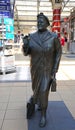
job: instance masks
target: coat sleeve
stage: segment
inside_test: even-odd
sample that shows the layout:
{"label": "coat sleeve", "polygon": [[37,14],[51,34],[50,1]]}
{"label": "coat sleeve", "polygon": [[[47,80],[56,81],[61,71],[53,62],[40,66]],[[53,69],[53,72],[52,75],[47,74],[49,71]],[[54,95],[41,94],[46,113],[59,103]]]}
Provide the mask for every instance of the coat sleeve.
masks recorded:
{"label": "coat sleeve", "polygon": [[58,70],[60,61],[61,60],[62,50],[60,42],[58,38],[54,38],[54,49],[55,47],[54,51],[55,49],[54,54],[54,61],[53,72],[55,72],[55,74]]}
{"label": "coat sleeve", "polygon": [[30,37],[29,36],[25,36],[23,39],[23,43],[22,50],[24,55],[26,56],[30,54],[30,50],[29,43]]}

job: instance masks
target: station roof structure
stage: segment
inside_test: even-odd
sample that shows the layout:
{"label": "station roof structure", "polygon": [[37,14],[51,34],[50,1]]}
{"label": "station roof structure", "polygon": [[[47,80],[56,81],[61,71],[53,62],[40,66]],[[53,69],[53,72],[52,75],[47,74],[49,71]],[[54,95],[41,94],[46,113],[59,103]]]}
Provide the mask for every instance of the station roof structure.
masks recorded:
{"label": "station roof structure", "polygon": [[[29,29],[27,28],[31,29],[35,29],[36,27],[36,22],[37,18],[36,20],[37,17],[36,17],[38,13],[43,12],[49,19],[50,23],[52,23],[53,13],[53,4],[52,4],[54,0],[15,0],[14,16],[15,22],[14,24],[17,28],[22,30],[23,29]],[[61,3],[62,4],[61,9],[61,19],[66,17],[70,16],[70,14],[75,7],[75,0],[59,0]]]}

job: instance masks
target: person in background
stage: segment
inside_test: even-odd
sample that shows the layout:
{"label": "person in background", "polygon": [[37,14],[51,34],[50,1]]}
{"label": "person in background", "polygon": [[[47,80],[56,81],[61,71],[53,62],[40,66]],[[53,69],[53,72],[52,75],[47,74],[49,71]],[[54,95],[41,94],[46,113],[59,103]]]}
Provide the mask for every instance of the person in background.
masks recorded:
{"label": "person in background", "polygon": [[39,124],[40,127],[44,127],[46,124],[46,115],[48,104],[48,99],[49,91],[51,87],[51,82],[55,76],[58,71],[60,61],[62,52],[61,45],[59,40],[56,34],[52,32],[51,32],[46,28],[50,25],[49,20],[43,13],[41,13],[37,15],[37,28],[38,30],[34,33],[28,35],[23,38],[23,44],[24,42],[22,49],[23,49],[23,53],[25,56],[29,55],[31,59],[31,65],[30,63],[31,72],[32,86],[33,94],[30,99],[28,103],[27,104],[27,119],[30,119],[33,115],[35,111],[35,104],[38,104],[39,101],[40,113],[41,111],[41,116]]}
{"label": "person in background", "polygon": [[63,35],[62,35],[60,39],[60,41],[62,48],[62,53],[64,53],[65,39]]}
{"label": "person in background", "polygon": [[64,52],[67,53],[68,49],[68,41],[67,36],[64,36],[65,42],[64,48]]}
{"label": "person in background", "polygon": [[17,43],[17,34],[14,34],[14,43]]}

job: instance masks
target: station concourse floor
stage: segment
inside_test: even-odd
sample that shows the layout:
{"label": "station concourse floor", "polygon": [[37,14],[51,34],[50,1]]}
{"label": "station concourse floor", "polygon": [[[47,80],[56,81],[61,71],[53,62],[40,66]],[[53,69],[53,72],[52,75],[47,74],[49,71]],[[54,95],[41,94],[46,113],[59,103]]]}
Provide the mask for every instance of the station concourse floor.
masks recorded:
{"label": "station concourse floor", "polygon": [[29,65],[30,63],[29,57],[24,57],[23,61],[20,54],[20,56],[16,56],[18,57],[16,61],[15,59],[16,72],[10,73],[4,75],[0,75],[0,130],[75,130],[75,55],[69,54],[64,55],[63,53],[61,60],[59,70],[56,76],[57,78],[57,91],[55,92],[50,92],[49,95],[49,99],[47,113],[47,123],[46,127],[42,128],[39,127],[40,113],[36,107],[35,114],[32,119],[28,120],[26,118],[26,104],[28,100],[32,94],[31,84],[30,69]]}

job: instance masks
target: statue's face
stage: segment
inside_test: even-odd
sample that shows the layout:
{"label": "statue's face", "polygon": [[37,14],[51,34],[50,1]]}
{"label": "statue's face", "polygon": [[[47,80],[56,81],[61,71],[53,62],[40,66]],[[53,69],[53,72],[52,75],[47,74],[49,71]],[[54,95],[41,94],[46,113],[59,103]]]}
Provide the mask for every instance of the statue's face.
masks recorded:
{"label": "statue's face", "polygon": [[37,21],[37,26],[39,31],[44,31],[47,27],[48,25],[46,19],[43,17],[39,17]]}

